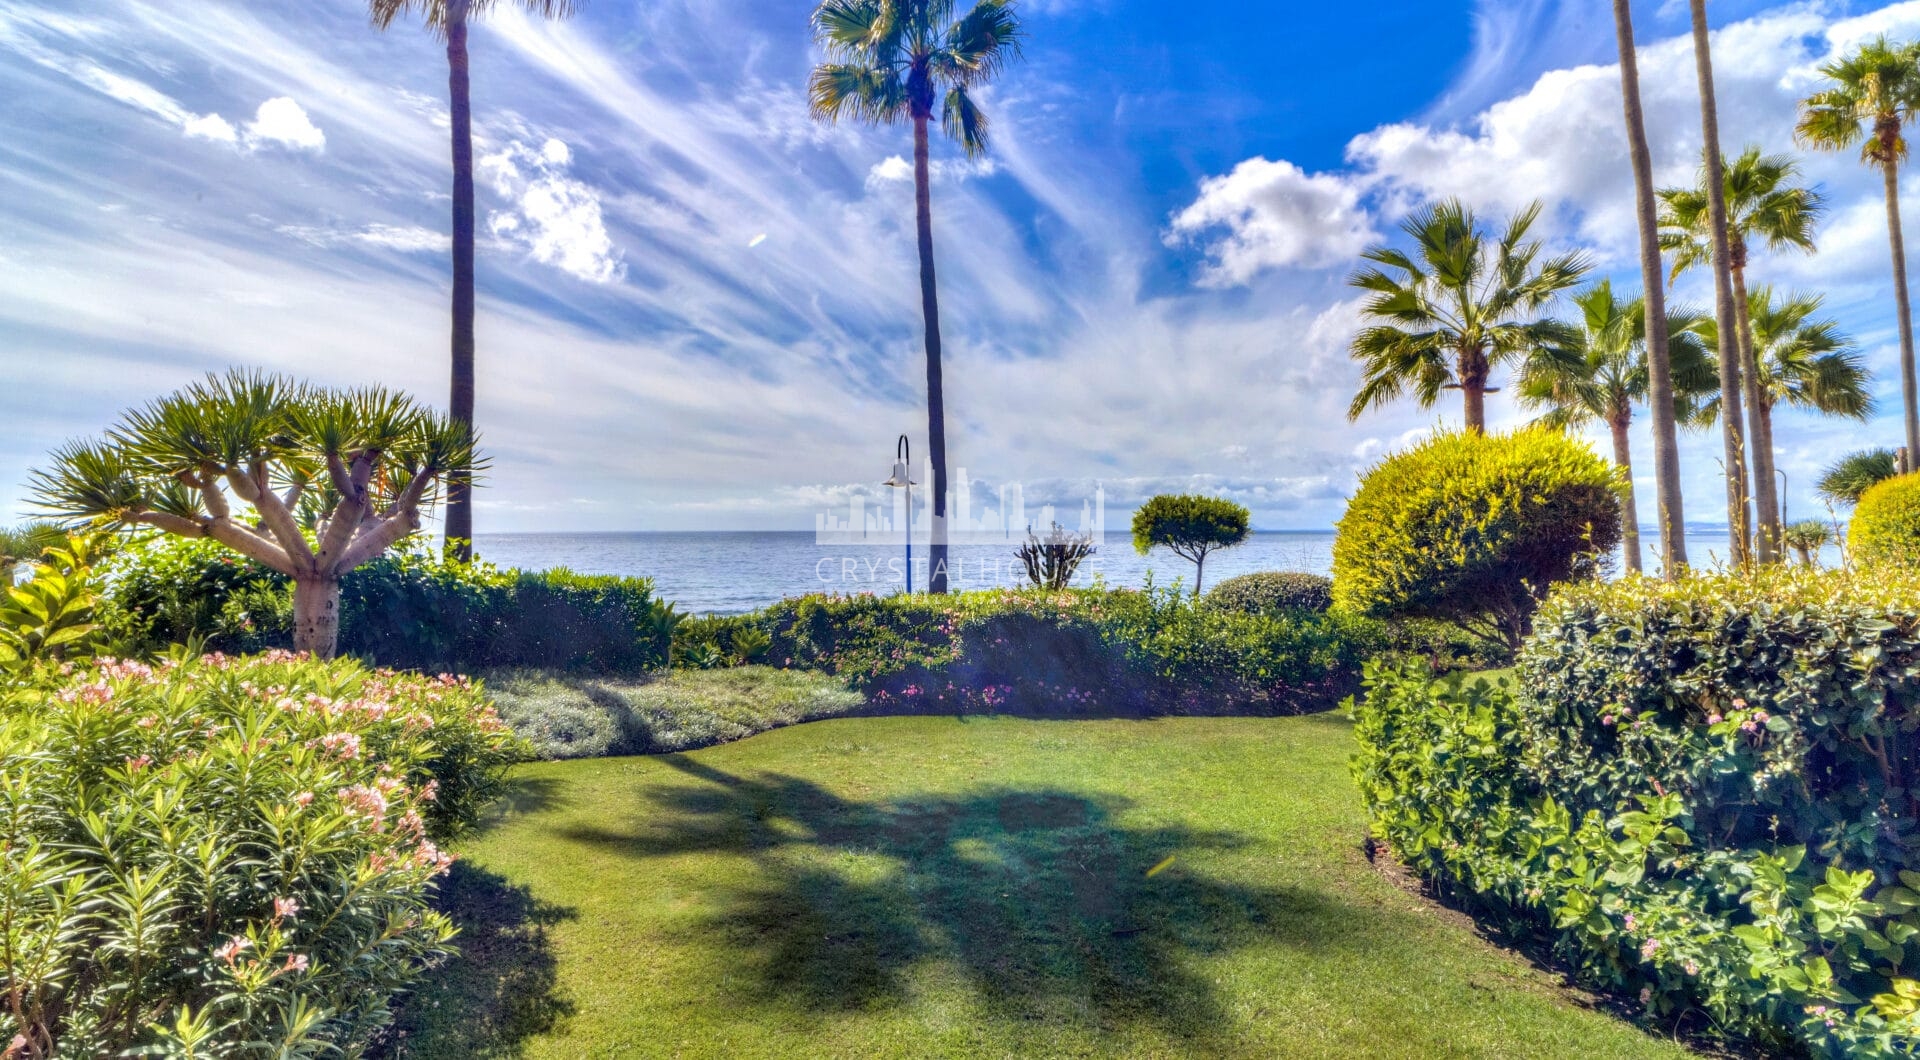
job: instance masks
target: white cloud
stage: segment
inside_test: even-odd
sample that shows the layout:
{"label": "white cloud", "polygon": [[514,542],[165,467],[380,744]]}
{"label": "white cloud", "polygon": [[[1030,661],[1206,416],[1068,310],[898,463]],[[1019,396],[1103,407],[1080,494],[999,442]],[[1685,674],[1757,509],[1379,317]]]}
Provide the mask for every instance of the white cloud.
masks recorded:
{"label": "white cloud", "polygon": [[1230,173],[1203,181],[1198,199],[1174,217],[1169,240],[1204,239],[1210,262],[1203,282],[1224,285],[1241,284],[1266,267],[1320,267],[1348,262],[1377,237],[1355,181],[1333,174],[1308,174],[1290,162],[1255,158],[1240,162]]}
{"label": "white cloud", "polygon": [[230,144],[238,144],[239,134],[232,124],[217,114],[208,114],[188,119],[183,126],[183,132],[187,137],[205,139]]}
{"label": "white cloud", "polygon": [[246,141],[250,149],[257,149],[265,145],[277,145],[295,150],[319,152],[325,148],[325,134],[312,122],[304,109],[293,98],[283,96],[270,99],[260,104],[254,119],[245,126]]}
{"label": "white cloud", "polygon": [[353,245],[411,253],[420,252],[446,253],[450,245],[450,237],[442,232],[421,227],[373,223],[354,229],[346,229],[315,226],[277,225],[275,231],[317,247],[326,248]]}
{"label": "white cloud", "polygon": [[[969,160],[936,160],[929,163],[929,179],[934,184],[959,183],[972,178],[991,176],[1000,170],[998,165],[991,157]],[[900,155],[892,155],[870,167],[865,183],[869,189],[890,184],[911,182],[915,173],[912,162]]]}
{"label": "white cloud", "polygon": [[607,230],[598,191],[565,175],[572,160],[572,150],[561,140],[548,138],[537,150],[518,140],[482,158],[477,168],[489,179],[496,193],[515,204],[512,208],[492,212],[487,224],[494,237],[522,248],[534,259],[592,283],[607,283],[624,278],[627,269]]}

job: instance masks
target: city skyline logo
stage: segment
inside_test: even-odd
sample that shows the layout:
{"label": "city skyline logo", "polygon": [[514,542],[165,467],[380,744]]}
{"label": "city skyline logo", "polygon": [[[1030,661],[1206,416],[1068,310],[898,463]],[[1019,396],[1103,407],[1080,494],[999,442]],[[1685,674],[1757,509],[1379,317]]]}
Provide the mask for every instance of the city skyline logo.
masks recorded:
{"label": "city skyline logo", "polygon": [[[1061,518],[1062,507],[1047,501],[1029,513],[1024,485],[1016,480],[994,488],[990,497],[980,497],[967,468],[957,466],[948,487],[947,541],[948,545],[1018,545],[1024,542],[1029,529],[1043,536],[1057,523],[1070,532],[1091,536],[1096,543],[1104,541],[1106,533],[1106,499],[1104,485],[1096,482],[1092,496],[1081,499],[1078,512]],[[929,541],[934,519],[931,460],[923,460],[911,487],[889,488],[889,504],[874,505],[864,494],[854,494],[842,510],[815,513],[815,544],[892,546],[923,545]]]}

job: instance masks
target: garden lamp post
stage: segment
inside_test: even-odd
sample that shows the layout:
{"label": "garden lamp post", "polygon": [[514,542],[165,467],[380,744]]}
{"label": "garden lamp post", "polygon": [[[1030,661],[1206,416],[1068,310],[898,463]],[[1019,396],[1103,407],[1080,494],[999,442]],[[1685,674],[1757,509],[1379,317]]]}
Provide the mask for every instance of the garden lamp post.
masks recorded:
{"label": "garden lamp post", "polygon": [[911,596],[912,588],[911,547],[911,488],[915,484],[910,478],[909,470],[910,458],[910,443],[907,435],[903,434],[897,439],[895,460],[891,477],[883,485],[894,488],[906,489],[905,502],[905,531],[906,555],[905,582],[906,592]]}

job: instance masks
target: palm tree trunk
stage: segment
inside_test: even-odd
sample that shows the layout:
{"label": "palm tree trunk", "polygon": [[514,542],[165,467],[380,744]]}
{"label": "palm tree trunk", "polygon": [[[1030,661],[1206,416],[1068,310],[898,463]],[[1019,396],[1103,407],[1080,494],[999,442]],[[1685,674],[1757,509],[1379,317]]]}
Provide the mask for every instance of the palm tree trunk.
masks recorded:
{"label": "palm tree trunk", "polygon": [[1721,407],[1729,527],[1730,561],[1738,566],[1750,563],[1750,520],[1746,487],[1747,475],[1742,433],[1743,410],[1739,347],[1730,272],[1728,231],[1724,192],[1724,168],[1718,139],[1717,114],[1704,0],[1690,0],[1693,39],[1700,93],[1707,190],[1712,233]]}
{"label": "palm tree trunk", "polygon": [[1775,563],[1781,559],[1781,513],[1776,486],[1770,420],[1761,385],[1751,325],[1748,294],[1744,278],[1744,248],[1736,246],[1730,268],[1741,355],[1743,396],[1747,405],[1750,447],[1753,469],[1753,498],[1757,516],[1756,551],[1760,563]]}
{"label": "palm tree trunk", "polygon": [[947,473],[939,317],[931,225],[928,115],[914,114],[914,135],[917,233],[925,338],[930,457],[932,465],[932,513],[929,547],[929,593],[940,594],[948,592]]}
{"label": "palm tree trunk", "polygon": [[[450,419],[472,431],[475,408],[475,295],[474,280],[475,206],[469,65],[467,48],[469,0],[453,0],[448,4],[446,32],[449,75],[453,176],[452,231],[452,307]],[[447,554],[464,561],[472,557],[471,473],[465,467],[449,473],[444,531]]]}
{"label": "palm tree trunk", "polygon": [[1638,516],[1633,482],[1629,435],[1630,413],[1610,417],[1608,421],[1613,443],[1615,462],[1621,470],[1624,481],[1621,499],[1622,536],[1625,569],[1633,575],[1642,572]]}
{"label": "palm tree trunk", "polygon": [[1489,368],[1484,355],[1477,349],[1461,349],[1458,354],[1458,372],[1463,399],[1465,426],[1468,433],[1483,434],[1485,429],[1485,397]]}
{"label": "palm tree trunk", "polygon": [[1915,352],[1898,196],[1897,162],[1889,161],[1882,165],[1894,278],[1894,290],[1897,306],[1901,380],[1904,408],[1904,430],[1909,460],[1920,459],[1920,394],[1916,388]]}
{"label": "palm tree trunk", "polygon": [[1667,318],[1664,302],[1663,271],[1658,241],[1658,218],[1639,84],[1636,53],[1629,0],[1613,0],[1621,68],[1624,111],[1635,187],[1646,320],[1649,392],[1663,576],[1672,580],[1684,574],[1687,561]]}

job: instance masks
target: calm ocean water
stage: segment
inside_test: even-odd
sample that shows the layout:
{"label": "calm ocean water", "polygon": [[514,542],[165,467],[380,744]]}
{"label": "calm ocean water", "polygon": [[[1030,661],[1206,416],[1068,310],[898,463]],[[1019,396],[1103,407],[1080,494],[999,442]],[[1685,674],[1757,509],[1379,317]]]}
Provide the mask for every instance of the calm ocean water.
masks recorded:
{"label": "calm ocean water", "polygon": [[[816,592],[891,594],[903,590],[904,559],[899,546],[818,544],[810,531],[792,532],[682,532],[477,534],[476,548],[483,558],[501,566],[529,569],[564,567],[580,572],[652,577],[660,594],[690,613],[741,613],[787,597]],[[1264,570],[1295,570],[1329,574],[1333,533],[1313,531],[1256,532],[1244,545],[1214,554],[1206,563],[1206,586],[1233,575]],[[1108,585],[1139,587],[1150,577],[1156,585],[1192,584],[1193,565],[1160,549],[1145,558],[1136,553],[1126,532],[1109,532],[1096,553],[1079,569],[1076,585],[1102,575]],[[1018,542],[954,545],[951,550],[954,589],[1025,585],[1025,571],[1014,554]],[[1689,556],[1701,566],[1726,553],[1725,534],[1703,531],[1688,534]],[[915,590],[925,587],[925,544],[915,542]]]}

